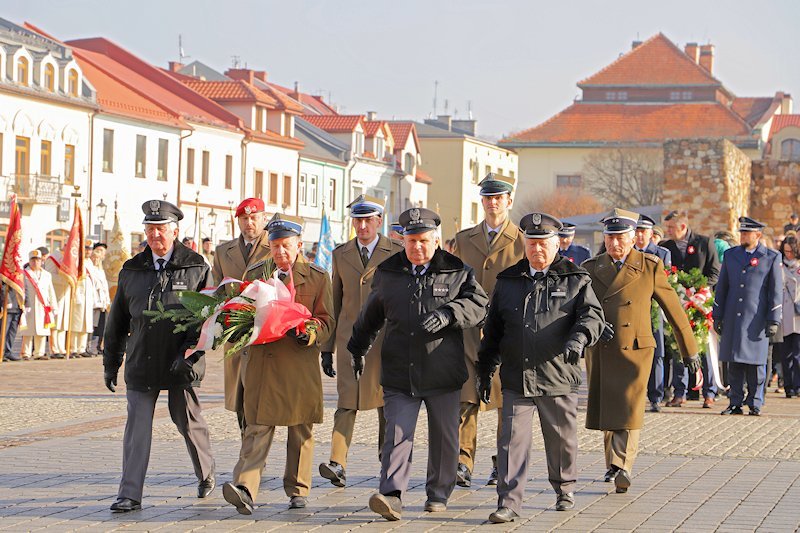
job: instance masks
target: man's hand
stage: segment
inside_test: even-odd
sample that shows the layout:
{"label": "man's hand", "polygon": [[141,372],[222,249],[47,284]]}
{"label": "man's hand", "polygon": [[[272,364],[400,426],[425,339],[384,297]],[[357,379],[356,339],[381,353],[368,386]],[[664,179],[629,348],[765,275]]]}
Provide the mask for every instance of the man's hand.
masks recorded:
{"label": "man's hand", "polygon": [[479,401],[489,405],[490,401],[493,372],[480,371],[476,377],[476,385]]}
{"label": "man's hand", "polygon": [[352,363],[355,379],[359,380],[363,373],[364,369],[364,365],[363,356],[352,354]]}
{"label": "man's hand", "polygon": [[174,375],[183,376],[189,376],[193,369],[193,363],[190,359],[183,357],[174,360],[170,368],[170,373]]}
{"label": "man's hand", "polygon": [[316,336],[312,331],[300,332],[296,328],[292,328],[286,332],[286,336],[293,338],[302,346],[308,346],[314,343]]}
{"label": "man's hand", "polygon": [[779,324],[776,322],[769,322],[765,328],[765,333],[768,338],[772,339],[777,335],[778,331]]}
{"label": "man's hand", "polygon": [[722,335],[723,327],[723,322],[721,318],[718,320],[714,320],[713,326],[715,331],[718,335]]}
{"label": "man's hand", "polygon": [[585,347],[585,343],[582,334],[578,334],[576,338],[570,338],[564,345],[563,350],[566,362],[574,365],[578,363],[583,353]]}
{"label": "man's hand", "polygon": [[333,352],[321,352],[321,366],[324,374],[327,376],[332,378],[336,376],[336,372],[333,365]]}
{"label": "man's hand", "polygon": [[699,355],[695,354],[683,360],[683,364],[688,371],[693,374],[700,370],[701,366],[701,361]]}
{"label": "man's hand", "polygon": [[420,324],[421,324],[422,329],[431,334],[437,333],[446,327],[451,323],[453,317],[452,312],[447,309],[437,309],[423,316]]}
{"label": "man's hand", "polygon": [[117,379],[117,372],[105,372],[104,377],[105,385],[112,393],[116,391]]}
{"label": "man's hand", "polygon": [[604,342],[608,342],[612,340],[615,334],[612,324],[608,322],[606,322],[603,330],[600,336],[600,340]]}

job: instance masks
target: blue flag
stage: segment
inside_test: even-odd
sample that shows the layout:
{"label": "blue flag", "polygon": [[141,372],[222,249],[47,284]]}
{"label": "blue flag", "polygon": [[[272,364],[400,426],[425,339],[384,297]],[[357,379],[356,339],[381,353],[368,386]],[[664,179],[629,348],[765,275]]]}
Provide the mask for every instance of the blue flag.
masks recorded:
{"label": "blue flag", "polygon": [[334,242],[332,237],[330,225],[326,214],[324,208],[323,208],[317,252],[314,262],[314,264],[323,268],[330,274],[332,270],[332,251],[334,247]]}

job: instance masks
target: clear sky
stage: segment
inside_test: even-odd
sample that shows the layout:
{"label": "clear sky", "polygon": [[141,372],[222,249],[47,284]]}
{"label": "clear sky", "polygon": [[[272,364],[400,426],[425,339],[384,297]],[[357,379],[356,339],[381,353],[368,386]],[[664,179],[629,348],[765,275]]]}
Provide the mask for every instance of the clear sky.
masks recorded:
{"label": "clear sky", "polygon": [[104,36],[159,67],[178,57],[178,34],[182,35],[187,61],[199,60],[221,71],[229,67],[235,55],[250,68],[268,71],[270,80],[289,86],[298,81],[302,91],[328,96],[345,113],[378,112],[378,117],[421,120],[433,112],[434,81],[438,81],[438,113],[443,113],[446,99],[450,114],[466,115],[469,101],[481,134],[494,137],[539,124],[568,105],[580,93],[575,83],[600,69],[630,48],[632,40],[644,40],[660,31],[681,47],[689,41],[716,45],[715,74],[737,96],[772,96],[778,89],[794,94],[800,106],[800,3],[796,0],[770,1],[637,1],[431,0],[374,0],[367,2],[344,0],[133,0],[2,0],[0,16],[17,23],[30,22],[62,39]]}

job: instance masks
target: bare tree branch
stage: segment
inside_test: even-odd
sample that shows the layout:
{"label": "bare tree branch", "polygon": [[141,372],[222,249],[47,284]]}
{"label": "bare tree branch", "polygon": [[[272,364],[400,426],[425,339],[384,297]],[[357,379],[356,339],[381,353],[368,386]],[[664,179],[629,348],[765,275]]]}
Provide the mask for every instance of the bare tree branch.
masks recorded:
{"label": "bare tree branch", "polygon": [[647,150],[618,148],[611,150],[605,150],[591,154],[584,159],[583,175],[588,189],[606,204],[626,208],[659,204],[662,198],[663,172],[662,161],[658,154]]}

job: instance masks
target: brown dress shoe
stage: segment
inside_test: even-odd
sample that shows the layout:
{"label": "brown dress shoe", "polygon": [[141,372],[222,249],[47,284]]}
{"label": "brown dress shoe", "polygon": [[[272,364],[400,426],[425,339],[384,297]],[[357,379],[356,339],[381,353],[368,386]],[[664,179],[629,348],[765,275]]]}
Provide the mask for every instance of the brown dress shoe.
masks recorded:
{"label": "brown dress shoe", "polygon": [[706,397],[704,400],[702,408],[712,408],[715,402],[715,399],[710,397]]}
{"label": "brown dress shoe", "polygon": [[673,397],[670,401],[665,404],[666,407],[680,407],[686,402],[685,398],[681,397]]}

